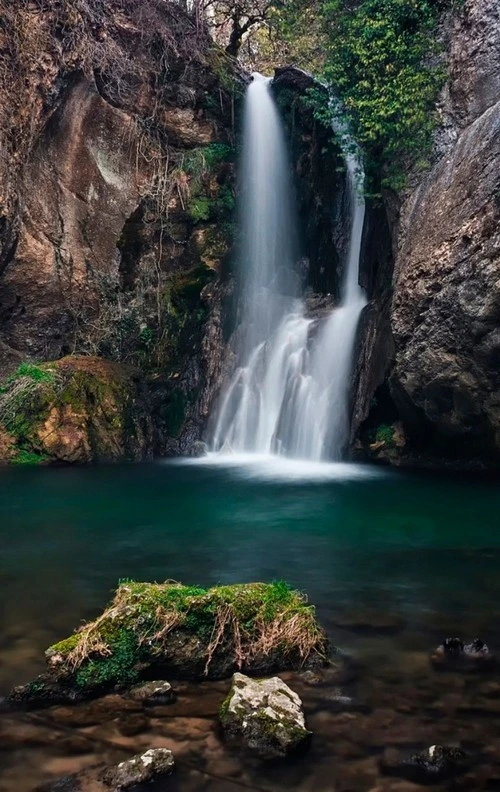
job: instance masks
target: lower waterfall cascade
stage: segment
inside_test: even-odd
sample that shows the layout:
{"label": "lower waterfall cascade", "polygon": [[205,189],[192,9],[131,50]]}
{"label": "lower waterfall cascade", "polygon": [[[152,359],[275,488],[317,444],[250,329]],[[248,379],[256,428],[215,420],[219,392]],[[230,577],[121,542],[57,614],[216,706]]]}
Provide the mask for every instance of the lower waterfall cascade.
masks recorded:
{"label": "lower waterfall cascade", "polygon": [[349,438],[349,396],[353,354],[360,314],[367,301],[358,282],[361,244],[365,211],[363,192],[364,172],[358,150],[334,112],[332,126],[340,141],[345,159],[350,230],[348,252],[338,304],[325,319],[308,319],[300,292],[300,279],[296,264],[297,257],[293,241],[297,221],[293,205],[288,161],[282,125],[270,89],[270,80],[255,73],[246,95],[241,177],[242,191],[240,222],[242,239],[240,258],[238,324],[234,337],[236,367],[219,398],[210,445],[212,452],[270,454],[315,461],[340,459]]}

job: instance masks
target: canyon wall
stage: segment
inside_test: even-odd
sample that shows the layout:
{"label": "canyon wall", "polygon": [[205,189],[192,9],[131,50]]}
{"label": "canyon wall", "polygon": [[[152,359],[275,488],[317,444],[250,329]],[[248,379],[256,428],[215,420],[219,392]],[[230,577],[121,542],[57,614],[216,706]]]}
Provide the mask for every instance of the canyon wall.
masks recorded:
{"label": "canyon wall", "polygon": [[[423,177],[410,173],[411,188],[402,197],[398,218],[394,220],[395,196],[387,196],[388,215],[392,217],[394,264],[387,344],[384,379],[361,436],[370,456],[397,464],[497,467],[500,462],[500,7],[496,0],[465,0],[462,8],[443,22],[442,35],[446,38],[449,78],[437,104],[440,122],[437,130],[433,166]],[[377,437],[377,423],[385,422],[383,430]]]}
{"label": "canyon wall", "polygon": [[[130,0],[114,0],[106,4],[85,0],[69,3],[6,3],[0,0],[3,25],[0,35],[3,68],[0,85],[0,376],[5,383],[0,394],[0,431],[13,459],[47,453],[29,420],[21,434],[14,414],[30,410],[23,395],[46,381],[33,365],[75,354],[98,357],[134,368],[141,378],[155,429],[131,456],[186,452],[201,435],[208,414],[207,383],[217,379],[218,290],[215,284],[233,238],[233,171],[235,131],[244,81],[236,67],[179,5],[150,0],[138,5]],[[52,430],[64,432],[62,402],[70,397],[65,389],[47,409],[62,419]],[[122,441],[109,445],[111,457],[122,457]],[[78,411],[81,427],[88,427],[87,407]],[[89,461],[93,454],[83,453],[71,461]],[[211,310],[213,315],[206,338],[206,322]],[[43,414],[32,416],[31,423],[47,418]],[[66,461],[65,456],[55,452],[50,458]],[[108,368],[99,367],[101,378]]]}

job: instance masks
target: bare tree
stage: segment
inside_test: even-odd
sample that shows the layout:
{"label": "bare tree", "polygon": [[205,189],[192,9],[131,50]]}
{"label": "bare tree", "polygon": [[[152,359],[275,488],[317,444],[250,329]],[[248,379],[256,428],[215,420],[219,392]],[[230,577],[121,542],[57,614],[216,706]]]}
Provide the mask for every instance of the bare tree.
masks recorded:
{"label": "bare tree", "polygon": [[216,40],[225,47],[227,53],[236,58],[243,43],[253,32],[266,23],[273,9],[277,4],[276,0],[207,0],[204,6],[205,16]]}

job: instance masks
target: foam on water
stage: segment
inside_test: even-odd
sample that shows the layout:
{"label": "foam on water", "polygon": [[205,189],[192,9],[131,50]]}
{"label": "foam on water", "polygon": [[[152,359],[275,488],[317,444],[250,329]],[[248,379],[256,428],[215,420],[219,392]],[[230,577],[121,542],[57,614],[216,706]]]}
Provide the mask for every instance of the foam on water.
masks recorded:
{"label": "foam on water", "polygon": [[239,477],[264,481],[291,482],[297,482],[301,481],[315,483],[334,481],[339,482],[375,478],[389,474],[385,471],[369,466],[345,462],[331,462],[302,459],[294,459],[274,454],[242,453],[210,453],[203,457],[197,458],[178,458],[171,461],[175,464],[218,468],[230,471]]}

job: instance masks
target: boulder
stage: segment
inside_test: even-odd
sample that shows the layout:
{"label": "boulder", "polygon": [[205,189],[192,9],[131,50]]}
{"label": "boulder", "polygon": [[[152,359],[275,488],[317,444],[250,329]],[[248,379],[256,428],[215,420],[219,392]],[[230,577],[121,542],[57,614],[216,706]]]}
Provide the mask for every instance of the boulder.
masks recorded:
{"label": "boulder", "polygon": [[309,746],[313,734],[306,729],[301,699],[278,677],[256,680],[237,672],[233,677],[230,693],[221,707],[220,716],[223,729],[228,737],[242,741],[247,747],[264,758],[274,758],[304,752]]}
{"label": "boulder", "polygon": [[51,363],[35,364],[23,364],[8,378],[0,389],[0,458],[19,464],[62,463],[82,463],[123,459],[143,459],[151,456],[153,431],[146,389],[138,371],[134,368],[97,357],[73,355]]}
{"label": "boulder", "polygon": [[[244,584],[206,588],[184,586],[170,581],[162,584],[127,581],[119,586],[113,601],[98,619],[83,626],[73,635],[49,648],[46,653],[48,672],[35,681],[13,691],[7,702],[35,706],[52,703],[46,692],[55,689],[63,702],[69,694],[86,697],[94,697],[114,688],[127,689],[143,680],[160,679],[165,676],[193,680],[226,678],[238,670],[260,675],[275,671],[321,666],[327,662],[328,641],[305,597],[282,582]],[[164,682],[133,689],[132,695],[146,697],[160,686],[166,696],[170,694]]]}

